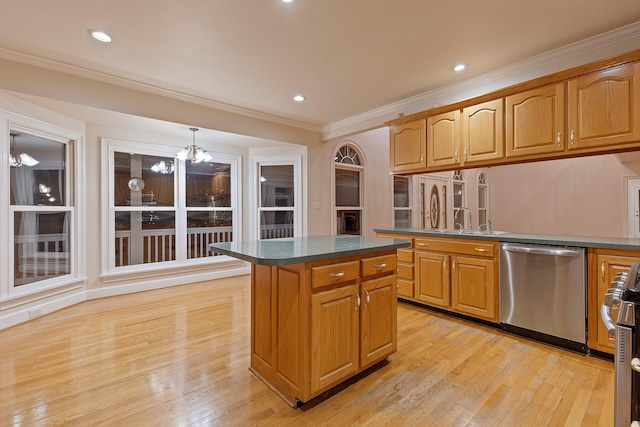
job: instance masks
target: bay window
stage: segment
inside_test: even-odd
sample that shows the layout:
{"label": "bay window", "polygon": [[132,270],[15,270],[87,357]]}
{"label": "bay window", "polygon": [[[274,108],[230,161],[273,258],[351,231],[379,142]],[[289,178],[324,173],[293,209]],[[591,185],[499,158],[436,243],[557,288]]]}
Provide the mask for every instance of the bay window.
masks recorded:
{"label": "bay window", "polygon": [[175,148],[104,138],[103,146],[106,180],[109,184],[106,192],[109,217],[104,241],[108,242],[103,261],[106,272],[146,270],[199,262],[212,262],[219,254],[209,252],[209,243],[232,241],[239,233],[239,156],[212,153],[213,161],[194,163],[177,160]]}

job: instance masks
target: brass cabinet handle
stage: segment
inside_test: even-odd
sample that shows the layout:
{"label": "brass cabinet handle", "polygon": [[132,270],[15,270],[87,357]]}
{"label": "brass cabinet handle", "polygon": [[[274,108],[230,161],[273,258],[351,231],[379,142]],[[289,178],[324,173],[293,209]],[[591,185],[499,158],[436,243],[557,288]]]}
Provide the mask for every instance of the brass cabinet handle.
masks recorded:
{"label": "brass cabinet handle", "polygon": [[557,146],[560,147],[561,147],[561,132],[558,132],[557,135]]}
{"label": "brass cabinet handle", "polygon": [[424,166],[424,156],[421,155],[421,166]]}
{"label": "brass cabinet handle", "polygon": [[454,154],[455,158],[455,161],[456,163],[459,162],[459,151],[460,150],[456,149]]}
{"label": "brass cabinet handle", "polygon": [[428,243],[418,242],[417,245],[423,247],[427,247],[429,246]]}
{"label": "brass cabinet handle", "polygon": [[360,296],[356,291],[354,294],[356,298],[356,304],[354,308],[354,310],[358,310],[361,304],[361,300]]}
{"label": "brass cabinet handle", "polygon": [[464,160],[467,161],[468,157],[468,147],[465,147],[464,152]]}
{"label": "brass cabinet handle", "polygon": [[339,271],[341,272],[333,273],[333,272],[328,275],[332,278],[338,279],[337,278],[345,277],[343,276],[345,275],[344,271]]}
{"label": "brass cabinet handle", "polygon": [[486,253],[490,251],[489,249],[481,248],[475,248],[475,251],[483,253]]}
{"label": "brass cabinet handle", "polygon": [[374,267],[376,269],[383,269],[388,266],[387,265],[386,263],[378,263],[380,264],[375,264]]}
{"label": "brass cabinet handle", "polygon": [[604,279],[605,275],[605,262],[606,261],[602,260],[601,265],[601,270],[602,276]]}
{"label": "brass cabinet handle", "polygon": [[366,289],[367,288],[364,288],[364,292],[366,297],[365,303],[365,307],[367,307],[370,302],[370,295]]}
{"label": "brass cabinet handle", "polygon": [[443,263],[443,269],[446,270],[447,268],[447,258],[444,258]]}
{"label": "brass cabinet handle", "polygon": [[570,141],[572,145],[575,144],[575,130],[571,130],[570,135]]}
{"label": "brass cabinet handle", "polygon": [[455,273],[456,269],[456,260],[453,260],[452,265],[452,271],[454,271]]}

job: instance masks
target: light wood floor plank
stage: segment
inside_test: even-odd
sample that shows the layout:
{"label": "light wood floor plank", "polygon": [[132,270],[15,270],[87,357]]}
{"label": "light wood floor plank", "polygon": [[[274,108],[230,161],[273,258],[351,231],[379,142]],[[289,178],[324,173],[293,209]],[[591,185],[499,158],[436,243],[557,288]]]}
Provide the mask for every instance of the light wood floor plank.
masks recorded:
{"label": "light wood floor plank", "polygon": [[250,277],[243,276],[85,302],[0,332],[0,426],[98,425],[119,426],[354,426],[612,426],[613,417],[613,362],[582,355],[508,334],[497,329],[400,302],[398,310],[398,352],[365,373],[294,410],[249,372],[250,334]]}

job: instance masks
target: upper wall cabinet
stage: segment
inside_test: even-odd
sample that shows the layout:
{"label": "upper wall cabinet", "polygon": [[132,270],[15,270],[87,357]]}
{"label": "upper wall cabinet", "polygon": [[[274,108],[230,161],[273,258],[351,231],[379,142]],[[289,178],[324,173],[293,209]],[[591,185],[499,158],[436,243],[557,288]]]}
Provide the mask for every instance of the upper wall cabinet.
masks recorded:
{"label": "upper wall cabinet", "polygon": [[568,82],[568,90],[569,150],[585,150],[630,143],[640,141],[640,63],[635,63],[604,70],[599,72],[579,77]]}
{"label": "upper wall cabinet", "polygon": [[538,158],[546,154],[555,155],[565,149],[565,108],[564,83],[558,83],[516,94],[506,97],[505,137],[506,141],[506,158],[529,156]]}
{"label": "upper wall cabinet", "polygon": [[503,158],[504,154],[503,123],[504,112],[502,99],[497,99],[464,108],[462,111],[457,110],[436,115],[427,118],[427,169],[435,170],[450,166],[461,166],[480,163],[487,164]]}
{"label": "upper wall cabinet", "polygon": [[462,150],[462,163],[467,164],[480,162],[485,163],[489,163],[493,160],[501,159],[504,155],[503,120],[504,117],[503,102],[502,98],[463,108],[462,114],[462,134],[461,138]]}
{"label": "upper wall cabinet", "polygon": [[432,116],[427,118],[427,168],[435,168],[443,166],[458,165],[460,161],[460,111],[457,110]]}
{"label": "upper wall cabinet", "polygon": [[426,130],[425,119],[421,119],[401,124],[390,127],[390,167],[392,172],[403,172],[417,170],[426,166],[425,162],[426,152]]}

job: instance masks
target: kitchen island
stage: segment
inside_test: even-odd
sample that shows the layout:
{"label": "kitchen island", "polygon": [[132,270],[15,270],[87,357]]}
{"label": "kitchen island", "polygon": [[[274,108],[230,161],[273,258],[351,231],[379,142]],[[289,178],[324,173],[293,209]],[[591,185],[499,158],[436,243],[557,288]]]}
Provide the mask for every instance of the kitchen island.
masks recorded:
{"label": "kitchen island", "polygon": [[251,355],[250,370],[291,405],[296,407],[384,359],[397,350],[396,303],[396,250],[411,245],[405,240],[348,236],[316,236],[308,237],[210,244],[210,250],[251,262]]}

